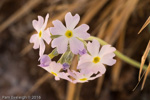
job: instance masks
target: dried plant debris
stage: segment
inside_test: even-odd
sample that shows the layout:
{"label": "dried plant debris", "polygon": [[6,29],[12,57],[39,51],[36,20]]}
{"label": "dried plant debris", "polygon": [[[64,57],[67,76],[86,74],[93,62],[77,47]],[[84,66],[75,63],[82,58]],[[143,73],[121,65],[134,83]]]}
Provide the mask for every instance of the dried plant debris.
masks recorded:
{"label": "dried plant debris", "polygon": [[[149,39],[149,31],[147,35],[147,30],[142,31],[146,26],[149,22],[150,2],[149,0],[87,0],[24,0],[0,0],[0,66],[0,99],[2,95],[34,95],[41,96],[42,100],[103,100],[103,99],[107,100],[111,99],[112,100],[149,100],[150,96],[148,91],[150,90],[149,83],[149,77],[147,77],[148,73],[150,67],[148,67],[147,72],[141,73],[140,78],[145,77],[146,83],[142,92],[138,89],[141,87],[137,87],[136,91],[131,92],[137,82],[137,70],[131,66],[123,62],[119,65],[121,69],[117,68],[112,67],[107,67],[107,70],[103,79],[96,79],[83,84],[73,84],[66,81],[65,80],[55,81],[53,76],[38,66],[38,51],[32,49],[33,45],[29,43],[29,39],[31,35],[35,34],[32,24],[32,20],[37,18],[38,14],[44,16],[49,13],[48,27],[53,27],[52,21],[59,19],[64,25],[64,18],[66,13],[71,12],[74,16],[77,12],[81,16],[80,18],[81,20],[78,26],[84,23],[89,24],[90,28],[87,32],[91,35],[97,36],[113,45],[117,47],[118,44],[123,45],[118,38],[124,34],[124,44],[123,53],[139,61],[141,57]],[[112,80],[113,75],[118,78],[115,81],[117,89],[113,89],[112,83],[113,79]],[[46,49],[45,53],[49,53],[49,50],[53,50],[50,46],[46,45]],[[75,57],[73,60],[72,67],[78,63],[74,59],[79,57]],[[138,31],[144,33],[137,36]],[[149,18],[144,25],[143,24],[147,18]],[[113,68],[114,68],[115,72],[111,73]],[[142,25],[143,25],[143,29],[139,30]],[[55,60],[58,60],[59,57],[56,57]],[[68,67],[64,64],[66,69]],[[119,70],[118,72],[115,71]]]}
{"label": "dried plant debris", "polygon": [[[141,81],[141,75],[143,67],[148,56],[150,49],[150,41],[149,41],[145,51],[141,59],[141,64],[139,72],[139,76],[138,80]],[[147,72],[143,74],[145,74],[144,78],[141,89],[143,89],[146,79],[150,70],[150,62],[146,71]],[[143,30],[150,24],[150,17],[149,17],[144,24],[138,33],[139,35],[142,31]]]}

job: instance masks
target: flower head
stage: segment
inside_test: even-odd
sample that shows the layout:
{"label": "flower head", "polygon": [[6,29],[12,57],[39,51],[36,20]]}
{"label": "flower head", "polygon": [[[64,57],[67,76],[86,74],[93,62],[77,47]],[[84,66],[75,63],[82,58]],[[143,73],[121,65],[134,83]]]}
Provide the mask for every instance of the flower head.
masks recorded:
{"label": "flower head", "polygon": [[44,20],[44,18],[40,16],[38,16],[38,20],[33,20],[32,22],[34,29],[39,33],[37,34],[33,34],[30,39],[30,43],[34,43],[34,44],[33,48],[36,49],[40,48],[38,49],[40,49],[39,54],[41,56],[42,56],[45,50],[45,45],[43,40],[45,40],[47,44],[49,44],[51,40],[50,36],[50,32],[49,28],[45,30],[48,20],[49,16],[49,14],[47,14],[45,19],[45,23]]}
{"label": "flower head", "polygon": [[63,66],[63,70],[65,70],[69,69],[70,65],[66,63],[64,63]]}
{"label": "flower head", "polygon": [[81,52],[79,49],[79,55],[83,55],[87,53],[86,49],[83,49]]}
{"label": "flower head", "polygon": [[99,72],[102,74],[104,74],[106,70],[104,64],[112,66],[112,65],[116,63],[116,60],[112,58],[116,55],[113,53],[116,49],[115,48],[110,46],[111,45],[106,45],[102,46],[101,50],[99,52],[100,46],[100,45],[98,41],[97,40],[93,40],[91,44],[91,42],[88,42],[87,47],[87,49],[90,54],[85,54],[81,56],[79,61],[77,69],[79,69],[82,71],[80,72],[85,71],[90,72],[90,71],[96,74]]}
{"label": "flower head", "polygon": [[60,80],[60,78],[65,79],[69,81],[71,81],[71,80],[68,76],[70,75],[68,73],[60,72],[63,67],[62,66],[60,63],[57,63],[53,61],[53,63],[52,61],[48,67],[41,67],[44,69],[55,76],[55,80]]}
{"label": "flower head", "polygon": [[49,66],[49,65],[51,61],[50,57],[47,55],[43,55],[39,58],[40,62],[40,66],[39,64],[40,67],[45,67]]}
{"label": "flower head", "polygon": [[88,80],[93,80],[101,76],[103,74],[100,74],[100,73],[94,76],[91,76],[94,74],[91,72],[78,72],[73,70],[73,72],[70,71],[70,73],[69,71],[70,75],[76,80],[73,80],[73,83],[82,83],[90,81]]}
{"label": "flower head", "polygon": [[52,41],[52,48],[57,47],[57,49],[58,53],[62,53],[66,52],[68,45],[69,43],[70,49],[74,54],[78,54],[80,49],[81,52],[84,48],[84,44],[77,38],[86,39],[91,35],[86,31],[89,29],[89,26],[85,24],[83,24],[76,28],[74,27],[79,23],[80,17],[77,13],[74,17],[70,12],[68,13],[67,13],[65,17],[66,27],[58,20],[56,20],[52,22],[54,26],[50,28],[50,33],[51,31],[52,35],[60,35],[60,37],[56,38]]}

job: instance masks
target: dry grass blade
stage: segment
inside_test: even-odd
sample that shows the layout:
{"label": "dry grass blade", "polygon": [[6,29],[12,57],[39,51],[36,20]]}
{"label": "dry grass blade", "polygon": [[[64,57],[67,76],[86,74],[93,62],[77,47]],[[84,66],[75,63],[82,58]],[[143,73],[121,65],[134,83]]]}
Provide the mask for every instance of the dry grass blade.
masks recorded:
{"label": "dry grass blade", "polygon": [[150,62],[147,69],[147,70],[145,74],[144,79],[142,85],[141,90],[144,88],[145,82],[149,72],[150,72]]}
{"label": "dry grass blade", "polygon": [[97,0],[92,4],[91,4],[90,8],[87,10],[86,15],[85,13],[80,23],[88,23],[95,15],[105,4],[108,0],[101,0],[99,3],[99,0]]}
{"label": "dry grass blade", "polygon": [[48,73],[44,74],[46,75],[42,75],[44,76],[40,78],[32,87],[25,95],[27,96],[32,94],[42,83],[43,85],[43,81],[44,82],[48,79],[53,78],[51,77],[53,76]]}
{"label": "dry grass blade", "polygon": [[104,38],[106,27],[108,23],[108,20],[107,20],[104,22],[103,23],[101,27],[98,32],[99,32],[97,37],[102,38]]}
{"label": "dry grass blade", "polygon": [[76,86],[77,85],[69,82],[68,84],[67,91],[67,96],[66,100],[74,100],[74,97]]}
{"label": "dry grass blade", "polygon": [[75,100],[80,100],[80,95],[81,89],[83,84],[82,83],[78,83],[80,84],[77,84],[77,87],[75,95]]}
{"label": "dry grass blade", "polygon": [[[105,41],[106,41],[113,44],[115,42],[116,38],[118,38],[122,30],[124,29],[127,22],[131,14],[134,10],[138,2],[138,0],[127,0],[125,4],[124,3],[124,7],[122,11],[120,11],[120,14],[113,19],[112,22],[108,28],[106,32],[107,33],[108,33],[110,34],[105,37]],[[111,37],[112,37],[113,37],[112,39]],[[111,39],[110,41],[110,37]]]}
{"label": "dry grass blade", "polygon": [[141,59],[141,64],[139,72],[139,76],[138,80],[140,81],[142,71],[145,61],[150,50],[150,40],[145,51]]}
{"label": "dry grass blade", "polygon": [[146,69],[142,75],[141,74],[141,79],[139,80],[137,84],[132,91],[136,91],[135,90],[138,86],[141,80],[144,76],[146,72]]}
{"label": "dry grass blade", "polygon": [[97,84],[95,94],[96,97],[98,97],[101,91],[102,85],[104,80],[105,74],[99,78]]}
{"label": "dry grass blade", "polygon": [[105,7],[105,9],[100,16],[100,18],[98,20],[98,24],[104,20],[105,18],[109,18],[107,17],[111,15],[110,14],[113,8],[115,8],[116,2],[117,4],[116,0],[113,0],[111,4],[109,6]]}
{"label": "dry grass blade", "polygon": [[0,33],[8,27],[8,26],[16,21],[25,15],[30,11],[36,6],[43,1],[41,0],[29,0],[26,4],[11,16],[10,18],[0,25],[1,26],[0,29]]}
{"label": "dry grass blade", "polygon": [[[117,84],[119,80],[120,72],[121,70],[122,60],[118,58],[116,58],[117,61],[113,68],[111,75],[112,77],[112,89],[115,90],[117,89],[118,84]],[[120,38],[119,36],[119,41],[117,43],[117,48],[116,46],[117,50],[120,50],[118,51],[123,52],[124,44],[125,32],[124,30],[123,34],[121,34]]]}
{"label": "dry grass blade", "polygon": [[33,44],[30,44],[26,46],[20,53],[21,56],[23,56],[29,52],[33,46]]}
{"label": "dry grass blade", "polygon": [[141,33],[144,28],[145,30],[145,26],[146,28],[150,22],[150,15],[149,17],[144,24],[138,33],[139,35]]}

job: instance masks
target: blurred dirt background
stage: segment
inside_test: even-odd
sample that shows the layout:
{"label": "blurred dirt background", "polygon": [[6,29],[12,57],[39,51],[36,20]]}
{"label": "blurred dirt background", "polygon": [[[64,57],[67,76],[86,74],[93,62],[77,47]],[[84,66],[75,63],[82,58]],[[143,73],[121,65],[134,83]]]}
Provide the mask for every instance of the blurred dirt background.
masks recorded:
{"label": "blurred dirt background", "polygon": [[[141,83],[134,92],[132,90],[136,85],[138,81],[138,73],[139,69],[126,63],[125,63],[116,57],[117,61],[115,65],[111,67],[107,67],[107,71],[105,76],[90,82],[82,84],[72,84],[67,82],[63,80],[59,81],[55,81],[54,78],[41,68],[37,66],[39,64],[38,59],[38,50],[32,49],[33,44],[30,44],[29,41],[30,36],[35,33],[35,32],[32,26],[32,20],[37,18],[38,15],[42,15],[44,18],[47,13],[51,14],[49,20],[48,27],[52,26],[52,20],[58,19],[64,21],[64,17],[66,13],[70,11],[73,15],[77,13],[81,16],[81,20],[79,24],[85,23],[89,24],[90,28],[88,32],[92,35],[103,39],[114,46],[120,51],[126,55],[140,62],[141,57],[145,49],[150,37],[150,27],[145,28],[140,35],[137,34],[140,29],[146,20],[150,15],[150,0],[0,0],[0,100],[3,100],[1,96],[16,96],[18,95],[41,96],[41,100],[150,100],[150,78],[148,77],[143,91],[139,90],[141,89]],[[47,46],[46,53],[49,53],[51,50],[50,46]],[[77,64],[74,62],[73,66]],[[34,100],[39,100],[38,98]]]}

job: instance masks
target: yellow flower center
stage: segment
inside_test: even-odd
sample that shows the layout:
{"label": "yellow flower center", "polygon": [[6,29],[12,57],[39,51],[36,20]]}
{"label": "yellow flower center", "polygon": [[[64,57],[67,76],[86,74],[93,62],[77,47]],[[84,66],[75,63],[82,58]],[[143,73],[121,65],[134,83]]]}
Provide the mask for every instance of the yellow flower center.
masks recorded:
{"label": "yellow flower center", "polygon": [[93,63],[97,63],[100,62],[100,57],[96,56],[98,57],[94,57],[93,62]]}
{"label": "yellow flower center", "polygon": [[80,79],[80,81],[86,81],[87,79],[88,78],[84,78]]}
{"label": "yellow flower center", "polygon": [[42,33],[42,31],[39,32],[39,36],[41,39]]}
{"label": "yellow flower center", "polygon": [[65,35],[67,38],[71,38],[73,35],[72,31],[68,30],[67,30],[65,34]]}
{"label": "yellow flower center", "polygon": [[58,75],[54,72],[51,72],[51,75],[52,73],[55,77],[56,76]]}

